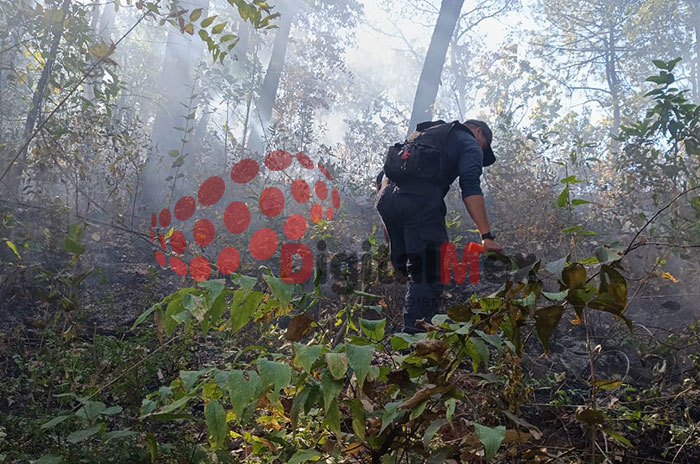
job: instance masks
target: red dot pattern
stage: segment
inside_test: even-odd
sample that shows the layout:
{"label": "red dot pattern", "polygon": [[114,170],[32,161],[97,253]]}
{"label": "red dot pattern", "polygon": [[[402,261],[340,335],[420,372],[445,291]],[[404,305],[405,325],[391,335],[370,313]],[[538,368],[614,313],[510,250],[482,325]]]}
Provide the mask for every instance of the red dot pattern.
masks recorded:
{"label": "red dot pattern", "polygon": [[292,161],[292,156],[289,152],[282,150],[278,150],[271,152],[267,155],[265,160],[265,164],[267,168],[273,171],[281,171],[287,168],[291,165]]}
{"label": "red dot pattern", "polygon": [[170,266],[174,273],[181,276],[185,276],[187,273],[187,266],[181,258],[175,257],[171,257],[169,261]]}
{"label": "red dot pattern", "polygon": [[340,196],[339,192],[337,188],[333,188],[331,194],[333,207],[336,209],[340,209]]}
{"label": "red dot pattern", "polygon": [[254,159],[247,158],[240,161],[232,168],[231,173],[231,177],[234,182],[242,184],[247,183],[253,180],[257,175],[259,171],[259,167],[258,163]]}
{"label": "red dot pattern", "polygon": [[320,180],[316,182],[315,187],[315,192],[317,196],[320,200],[326,200],[326,199],[328,195],[328,190],[326,184],[322,181]]}
{"label": "red dot pattern", "polygon": [[[213,206],[221,200],[226,190],[226,183],[221,177],[213,176],[204,181],[199,187],[196,198],[189,195],[180,197],[172,211],[178,221],[188,221],[197,211],[197,201],[203,206]],[[211,276],[212,264],[203,256],[194,256],[188,265],[179,256],[171,256],[168,260],[163,252],[155,251],[156,260],[161,267],[169,266],[175,274],[182,276],[190,274],[195,281],[205,281]],[[295,157],[301,167],[312,171],[316,165],[319,171],[327,180],[332,181],[334,176],[320,163],[314,163],[306,154],[299,152],[293,156],[283,149],[270,152],[265,158],[264,165],[269,171],[282,171],[290,167]],[[272,228],[262,227],[254,232],[248,242],[250,256],[259,261],[270,259],[277,251],[280,244],[277,234]],[[233,234],[241,234],[247,230],[251,222],[251,212],[243,201],[234,201],[225,208],[223,219],[226,229]],[[271,218],[279,216],[285,209],[285,194],[277,187],[264,188],[258,199],[260,211],[264,216]],[[249,183],[256,178],[260,170],[260,165],[255,159],[247,158],[235,163],[230,174],[232,181],[239,184]],[[234,246],[226,246],[219,252],[216,262],[217,270],[224,275],[235,273],[241,264],[241,255]],[[314,194],[320,202],[312,204],[309,214],[310,222],[317,223],[324,219],[324,208],[321,203],[329,198],[329,187],[324,180],[317,180],[314,185]],[[292,214],[284,222],[284,235],[290,240],[300,240],[305,234],[308,227],[307,218],[301,214]],[[193,241],[203,247],[210,245],[215,237],[215,226],[209,219],[198,219],[193,226]],[[166,238],[155,229],[158,224],[163,228],[169,227],[172,222],[171,211],[167,208],[151,215],[151,239],[154,243],[157,235],[162,251],[166,251]],[[291,195],[298,204],[307,204],[311,196],[310,186],[305,179],[295,179],[291,184]],[[182,255],[187,251],[187,239],[181,231],[173,231],[168,240],[173,254]],[[340,206],[341,198],[337,187],[330,190],[331,207],[325,209],[325,220],[332,220]]]}
{"label": "red dot pattern", "polygon": [[224,224],[228,231],[234,234],[239,234],[245,231],[250,223],[251,217],[248,207],[243,202],[232,202],[227,207],[224,213]]}
{"label": "red dot pattern", "polygon": [[211,274],[211,267],[209,261],[205,258],[201,256],[195,256],[190,262],[190,274],[195,281],[204,281],[208,279]]}
{"label": "red dot pattern", "polygon": [[306,219],[302,215],[298,214],[294,214],[289,217],[285,222],[284,231],[285,235],[291,240],[297,240],[301,238],[305,234],[307,226]]}
{"label": "red dot pattern", "polygon": [[309,169],[309,170],[314,168],[314,164],[313,161],[305,154],[300,152],[296,154],[296,157],[298,161],[305,169]]}
{"label": "red dot pattern", "polygon": [[310,197],[310,188],[307,182],[302,179],[297,179],[293,181],[291,189],[293,198],[298,202],[302,204],[307,202]]}
{"label": "red dot pattern", "polygon": [[278,242],[277,234],[271,228],[261,228],[254,233],[249,242],[249,250],[252,257],[257,260],[266,260],[273,256],[276,250],[277,250]]}
{"label": "red dot pattern", "polygon": [[215,234],[215,230],[214,226],[210,220],[204,219],[199,219],[195,224],[193,229],[194,239],[196,243],[203,247],[207,246],[213,241]]}
{"label": "red dot pattern", "polygon": [[188,220],[194,213],[196,209],[196,203],[195,199],[191,196],[185,196],[180,198],[176,204],[174,210],[174,214],[176,219],[182,221]]}
{"label": "red dot pattern", "polygon": [[156,251],[155,254],[156,259],[158,263],[161,267],[166,267],[166,258],[162,252],[158,251]]}
{"label": "red dot pattern", "polygon": [[218,256],[217,261],[217,267],[220,273],[226,275],[234,273],[238,268],[240,264],[240,254],[236,248],[228,246],[222,249]]}
{"label": "red dot pattern", "polygon": [[310,218],[312,222],[317,223],[321,221],[323,217],[323,209],[321,205],[317,203],[312,206],[310,213]]}
{"label": "red dot pattern", "polygon": [[177,254],[182,254],[185,252],[187,244],[185,236],[182,232],[178,231],[174,231],[170,239],[170,245],[172,250]]}
{"label": "red dot pattern", "polygon": [[273,187],[268,187],[260,194],[259,204],[261,212],[266,216],[271,217],[275,217],[281,213],[284,208],[284,196],[280,189]]}
{"label": "red dot pattern", "polygon": [[200,203],[205,206],[211,206],[218,202],[223,196],[225,189],[225,182],[221,177],[213,176],[203,182],[198,192],[198,199]]}
{"label": "red dot pattern", "polygon": [[161,227],[167,227],[170,225],[171,219],[171,214],[169,210],[167,209],[162,209],[159,215],[159,223]]}

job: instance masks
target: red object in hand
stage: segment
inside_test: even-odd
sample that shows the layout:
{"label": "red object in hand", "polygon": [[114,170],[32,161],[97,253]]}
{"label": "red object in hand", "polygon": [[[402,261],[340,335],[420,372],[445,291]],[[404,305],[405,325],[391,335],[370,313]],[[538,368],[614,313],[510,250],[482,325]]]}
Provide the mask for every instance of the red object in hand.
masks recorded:
{"label": "red object in hand", "polygon": [[485,247],[484,245],[473,242],[469,242],[467,247],[467,251],[469,252],[478,253],[484,253],[485,251]]}

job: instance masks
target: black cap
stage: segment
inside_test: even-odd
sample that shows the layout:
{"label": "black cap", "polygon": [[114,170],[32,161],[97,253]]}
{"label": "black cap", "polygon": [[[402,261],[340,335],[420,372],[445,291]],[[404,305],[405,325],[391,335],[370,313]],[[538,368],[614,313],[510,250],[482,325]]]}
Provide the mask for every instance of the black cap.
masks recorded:
{"label": "black cap", "polygon": [[483,166],[489,166],[493,164],[496,160],[495,156],[491,147],[492,137],[492,132],[488,125],[484,121],[472,119],[465,121],[464,125],[465,124],[471,124],[481,128],[483,133],[487,140],[487,147],[483,151],[484,158],[483,159]]}

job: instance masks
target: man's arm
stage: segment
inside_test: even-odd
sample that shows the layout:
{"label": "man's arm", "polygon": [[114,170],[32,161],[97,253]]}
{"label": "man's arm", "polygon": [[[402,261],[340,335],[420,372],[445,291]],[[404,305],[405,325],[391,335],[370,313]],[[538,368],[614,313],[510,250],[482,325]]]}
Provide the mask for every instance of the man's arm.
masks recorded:
{"label": "man's arm", "polygon": [[[483,153],[481,148],[473,136],[468,134],[460,133],[458,141],[462,152],[458,164],[459,181],[464,203],[469,214],[474,221],[482,235],[491,231],[486,211],[483,193],[480,187],[480,179],[482,172]],[[494,240],[486,239],[482,241],[486,251],[501,252],[503,248]]]}
{"label": "man's arm", "polygon": [[[481,235],[491,231],[486,211],[484,199],[483,195],[476,194],[467,196],[463,200],[469,214],[475,223]],[[501,246],[494,240],[490,239],[484,239],[483,244],[487,252],[501,252],[502,250]]]}

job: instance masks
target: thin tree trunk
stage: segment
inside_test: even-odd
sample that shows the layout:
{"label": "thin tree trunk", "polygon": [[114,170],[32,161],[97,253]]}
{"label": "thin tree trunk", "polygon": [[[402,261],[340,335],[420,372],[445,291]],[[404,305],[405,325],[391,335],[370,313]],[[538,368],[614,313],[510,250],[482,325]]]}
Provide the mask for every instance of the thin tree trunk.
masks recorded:
{"label": "thin tree trunk", "polygon": [[454,32],[464,0],[442,0],[440,11],[432,36],[418,84],[408,129],[408,135],[412,132],[417,124],[421,122],[431,120],[433,115],[432,108],[436,99],[446,55],[449,44]]}
{"label": "thin tree trunk", "polygon": [[[141,204],[148,208],[161,208],[167,204],[168,183],[164,180],[171,174],[174,158],[167,154],[172,151],[181,151],[182,141],[186,134],[174,128],[186,126],[188,113],[187,103],[192,91],[194,71],[202,56],[203,48],[200,39],[181,33],[178,29],[170,28],[164,55],[159,86],[164,101],[157,111],[152,131],[152,149],[141,177],[143,183],[140,189],[142,198]],[[187,7],[196,8],[203,8],[203,17],[207,16],[209,0],[195,0]],[[181,171],[186,172],[188,168],[182,167]]]}
{"label": "thin tree trunk", "polygon": [[[64,29],[64,23],[70,8],[71,0],[64,0],[61,9],[61,20],[54,24],[53,33],[53,41],[50,48],[49,55],[43,69],[32,98],[32,104],[28,113],[23,132],[23,141],[27,140],[31,135],[35,128],[40,116],[41,105],[51,72],[55,63]],[[11,193],[18,195],[21,184],[23,172],[26,166],[27,156],[27,149],[25,148],[20,155],[10,171],[8,184]]]}
{"label": "thin tree trunk", "polygon": [[290,31],[296,9],[290,2],[284,2],[280,5],[281,17],[273,44],[272,55],[264,78],[257,107],[258,113],[252,118],[257,124],[253,124],[248,145],[252,151],[260,152],[264,149],[265,135],[271,121],[273,108],[283,68]]}

